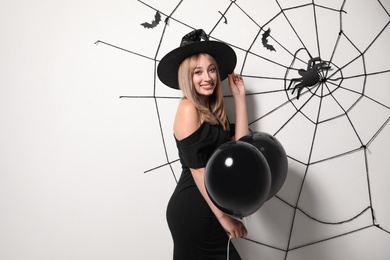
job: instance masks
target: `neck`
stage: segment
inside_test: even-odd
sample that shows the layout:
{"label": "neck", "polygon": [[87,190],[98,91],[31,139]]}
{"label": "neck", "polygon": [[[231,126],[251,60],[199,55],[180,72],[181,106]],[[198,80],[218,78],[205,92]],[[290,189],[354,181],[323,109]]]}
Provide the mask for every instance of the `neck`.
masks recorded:
{"label": "neck", "polygon": [[202,105],[206,106],[204,107],[209,107],[209,97],[207,96],[200,96],[200,99],[199,99]]}

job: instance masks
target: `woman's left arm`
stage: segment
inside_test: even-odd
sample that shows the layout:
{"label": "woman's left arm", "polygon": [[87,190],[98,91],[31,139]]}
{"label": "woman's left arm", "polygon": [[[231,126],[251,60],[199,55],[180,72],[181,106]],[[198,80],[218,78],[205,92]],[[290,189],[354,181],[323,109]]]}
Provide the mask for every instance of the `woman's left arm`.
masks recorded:
{"label": "woman's left arm", "polygon": [[243,80],[241,76],[233,72],[233,73],[228,76],[229,86],[234,99],[235,113],[236,120],[235,123],[235,133],[234,140],[238,140],[245,135],[249,133],[248,124],[248,118],[246,102],[246,98],[245,85]]}

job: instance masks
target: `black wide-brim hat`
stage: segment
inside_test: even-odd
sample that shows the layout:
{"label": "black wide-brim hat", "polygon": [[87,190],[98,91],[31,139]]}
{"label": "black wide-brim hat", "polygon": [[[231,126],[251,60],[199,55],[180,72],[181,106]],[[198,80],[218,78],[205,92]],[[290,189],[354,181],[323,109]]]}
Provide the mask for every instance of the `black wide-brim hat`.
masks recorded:
{"label": "black wide-brim hat", "polygon": [[202,29],[198,29],[191,32],[184,36],[179,47],[173,50],[164,56],[159,63],[157,69],[157,74],[160,80],[166,85],[175,89],[180,89],[178,81],[178,69],[183,60],[192,55],[200,53],[206,53],[212,56],[216,60],[218,67],[221,81],[227,78],[230,73],[232,73],[236,65],[237,59],[236,55],[233,49],[225,43],[216,41],[209,41],[208,37]]}

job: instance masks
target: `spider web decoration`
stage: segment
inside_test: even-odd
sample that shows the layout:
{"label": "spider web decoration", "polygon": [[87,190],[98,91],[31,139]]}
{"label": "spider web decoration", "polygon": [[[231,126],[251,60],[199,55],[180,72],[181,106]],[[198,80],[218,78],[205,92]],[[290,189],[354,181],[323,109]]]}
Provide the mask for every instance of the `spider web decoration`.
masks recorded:
{"label": "spider web decoration", "polygon": [[[380,192],[376,190],[387,170],[377,166],[386,160],[383,154],[388,144],[390,113],[390,91],[387,83],[390,79],[388,44],[390,40],[390,1],[315,0],[292,0],[236,1],[181,0],[161,3],[161,1],[137,2],[139,8],[143,8],[147,21],[154,16],[161,16],[161,22],[153,24],[152,30],[141,28],[140,20],[130,22],[138,25],[137,34],[147,37],[148,47],[140,36],[128,43],[119,44],[100,40],[96,42],[131,54],[130,58],[148,64],[153,83],[143,89],[141,94],[129,89],[130,94],[120,98],[149,100],[155,110],[159,128],[156,132],[161,138],[161,164],[146,166],[145,173],[168,169],[173,181],[177,181],[181,171],[172,131],[173,118],[181,93],[166,87],[156,77],[156,68],[159,60],[168,52],[178,46],[182,36],[194,29],[204,29],[211,39],[226,42],[236,51],[238,60],[236,70],[246,79],[248,110],[251,131],[263,131],[274,135],[285,147],[289,160],[289,171],[287,179],[281,191],[257,212],[246,219],[250,234],[246,240],[235,241],[238,248],[251,248],[241,252],[244,259],[256,259],[260,256],[266,259],[306,259],[315,255],[317,259],[339,258],[337,249],[322,256],[317,253],[329,246],[342,250],[345,241],[373,235],[390,241],[390,225],[387,211],[381,204]],[[372,251],[379,250],[378,255],[388,257],[390,253],[379,246],[365,255],[366,247],[342,254],[363,260],[371,255]],[[224,88],[229,118],[234,121],[232,100],[224,81]],[[134,51],[136,42],[142,45],[139,51]],[[315,79],[314,84],[307,84],[309,76]],[[199,18],[199,7],[205,19]],[[313,66],[322,62],[324,66]]]}

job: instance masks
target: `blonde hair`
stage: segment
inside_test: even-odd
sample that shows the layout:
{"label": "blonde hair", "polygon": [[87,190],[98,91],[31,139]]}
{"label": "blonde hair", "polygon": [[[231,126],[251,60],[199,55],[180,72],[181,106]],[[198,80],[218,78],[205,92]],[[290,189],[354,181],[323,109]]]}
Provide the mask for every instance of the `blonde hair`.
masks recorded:
{"label": "blonde hair", "polygon": [[[198,110],[202,122],[206,121],[214,125],[220,123],[224,130],[230,130],[230,128],[225,109],[221,82],[218,68],[217,63],[213,57],[208,54],[203,53],[201,54],[196,54],[188,57],[180,64],[178,72],[178,80],[180,88],[183,94],[183,98],[187,99],[192,103],[193,103]],[[198,64],[198,60],[200,55],[205,55],[209,60],[217,69],[217,84],[213,94],[209,97],[208,104],[204,104],[204,103],[197,92],[193,83],[194,70]]]}

